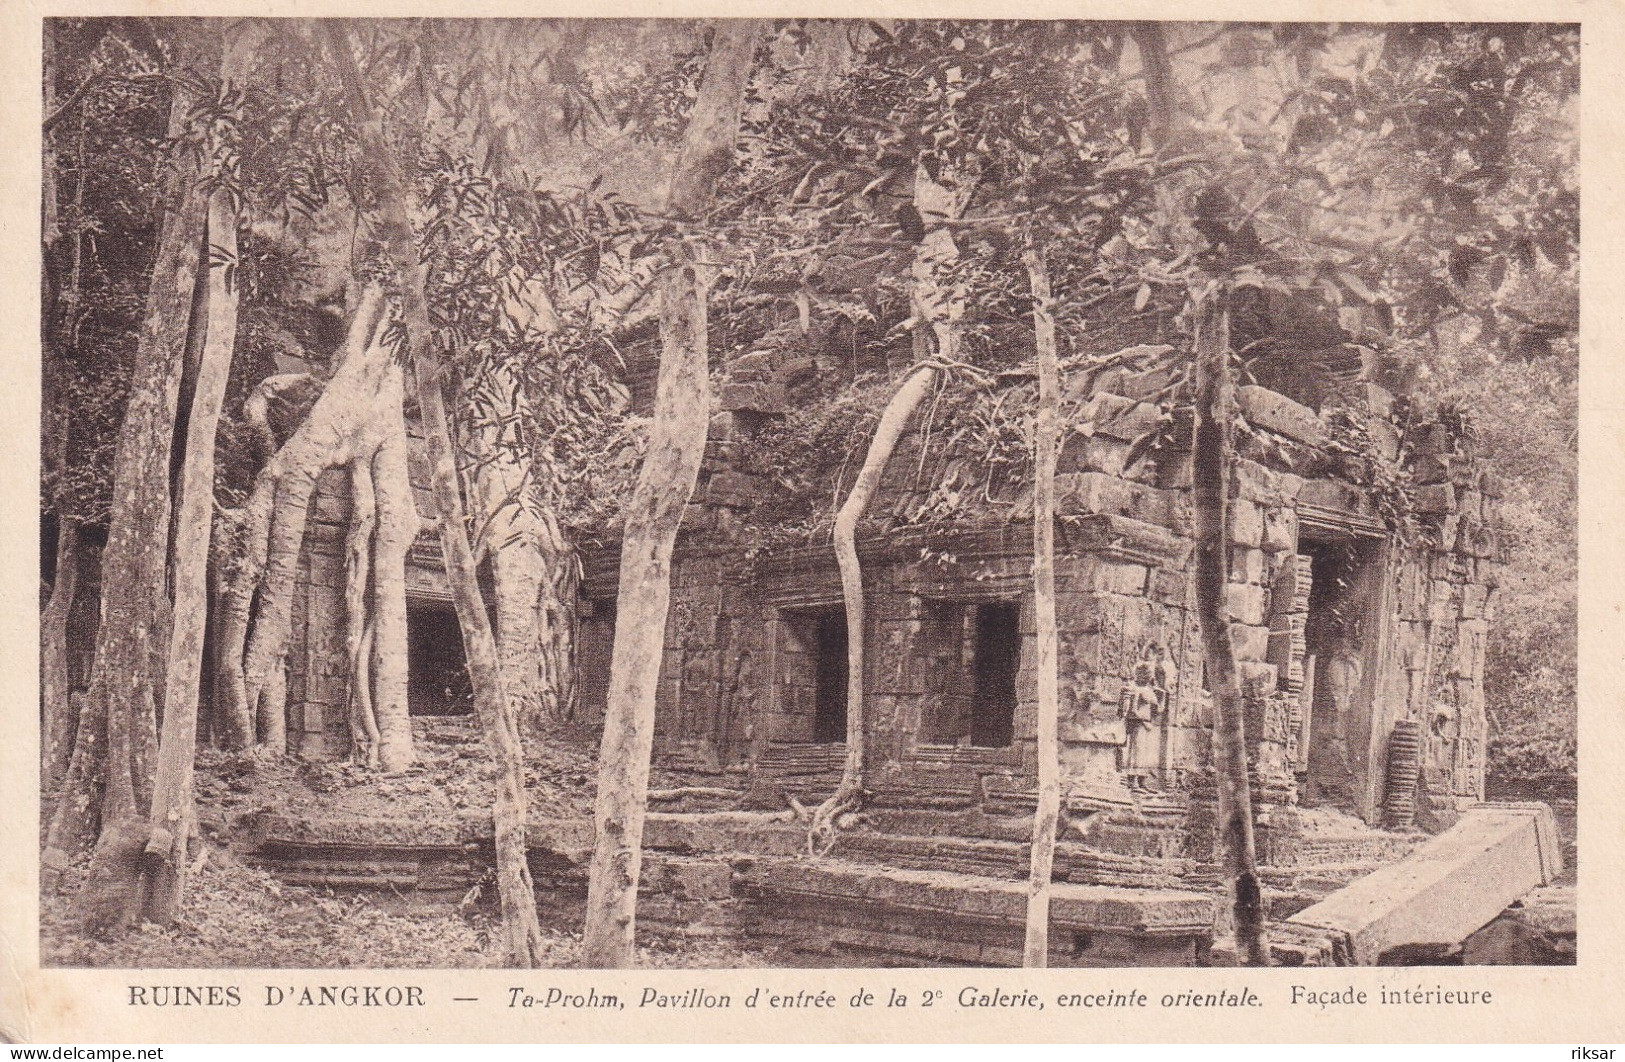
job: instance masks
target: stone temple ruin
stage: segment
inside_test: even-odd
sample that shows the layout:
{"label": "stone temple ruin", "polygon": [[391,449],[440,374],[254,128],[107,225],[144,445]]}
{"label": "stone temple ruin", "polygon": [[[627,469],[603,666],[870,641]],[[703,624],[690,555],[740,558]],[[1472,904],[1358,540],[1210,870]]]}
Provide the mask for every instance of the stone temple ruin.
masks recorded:
{"label": "stone temple ruin", "polygon": [[[690,930],[782,940],[815,963],[1018,964],[1036,763],[1030,488],[971,481],[962,454],[931,449],[945,429],[919,414],[897,450],[859,541],[868,596],[868,805],[824,858],[806,856],[805,825],[736,813],[816,804],[835,790],[845,753],[847,629],[829,536],[772,534],[785,523],[765,461],[829,360],[804,342],[754,350],[732,360],[712,423],[710,452],[679,543],[658,701],[656,767],[685,783],[649,817],[642,918]],[[1258,841],[1279,960],[1377,962],[1429,941],[1408,928],[1384,934],[1312,916],[1341,887],[1401,858],[1462,819],[1508,861],[1496,874],[1457,873],[1422,901],[1397,890],[1379,902],[1427,925],[1426,904],[1457,906],[1450,881],[1468,882],[1488,914],[1435,945],[1455,945],[1562,866],[1548,813],[1485,807],[1484,654],[1496,583],[1498,485],[1461,417],[1413,404],[1383,358],[1334,336],[1332,393],[1299,385],[1281,357],[1259,360],[1237,397],[1246,422],[1233,475],[1228,609],[1243,680]],[[1057,849],[1053,965],[1180,965],[1212,962],[1218,896],[1211,709],[1192,598],[1188,424],[1174,370],[1150,357],[1099,374],[1069,374],[1059,479],[1056,569],[1064,823]],[[290,737],[309,758],[344,756],[343,473],[331,473],[309,535],[305,589],[290,655]],[[476,826],[421,823],[414,831],[269,822],[261,837],[267,862],[307,876],[357,851],[425,892],[454,889],[475,872]],[[410,559],[414,713],[463,711],[453,682],[460,647],[431,536]],[[612,545],[587,552],[577,651],[586,710],[601,712],[614,622],[617,557]],[[579,905],[592,823],[564,821],[533,829],[537,886],[550,910]],[[962,496],[950,519],[931,518],[953,489]],[[1486,847],[1472,842],[1459,858],[1474,867]],[[1132,445],[1163,426],[1155,449]]]}

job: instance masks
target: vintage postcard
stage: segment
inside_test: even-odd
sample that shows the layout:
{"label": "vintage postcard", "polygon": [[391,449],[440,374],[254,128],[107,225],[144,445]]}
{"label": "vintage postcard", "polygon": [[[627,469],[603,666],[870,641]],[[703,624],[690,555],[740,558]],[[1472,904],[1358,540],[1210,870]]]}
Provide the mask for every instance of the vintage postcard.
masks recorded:
{"label": "vintage postcard", "polygon": [[7,9],[6,395],[16,423],[0,465],[8,512],[0,1033],[12,1042],[814,1040],[1619,1042],[1620,860],[1620,391],[1622,10],[1609,4],[886,5],[876,10],[794,5],[93,4],[49,2]]}

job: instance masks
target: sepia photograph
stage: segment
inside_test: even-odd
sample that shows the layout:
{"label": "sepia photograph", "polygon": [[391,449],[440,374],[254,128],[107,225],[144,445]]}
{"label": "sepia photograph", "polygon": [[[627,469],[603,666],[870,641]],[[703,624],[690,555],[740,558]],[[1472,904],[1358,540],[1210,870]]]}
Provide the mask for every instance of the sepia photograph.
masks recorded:
{"label": "sepia photograph", "polygon": [[[41,969],[170,970],[152,992],[204,992],[195,970],[1570,967],[1590,946],[1577,931],[1581,28],[1577,23],[990,20],[926,18],[254,18],[53,16],[40,25],[38,787],[37,877]],[[706,1008],[723,990],[671,980],[638,1007]],[[1240,983],[1190,974],[1183,987],[1222,998]]]}

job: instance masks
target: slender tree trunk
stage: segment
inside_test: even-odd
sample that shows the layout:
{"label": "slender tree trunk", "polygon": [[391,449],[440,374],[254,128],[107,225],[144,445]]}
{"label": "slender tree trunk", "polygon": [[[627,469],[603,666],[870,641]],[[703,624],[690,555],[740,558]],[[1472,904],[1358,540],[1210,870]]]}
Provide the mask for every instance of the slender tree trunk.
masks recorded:
{"label": "slender tree trunk", "polygon": [[370,769],[378,769],[380,765],[380,733],[372,692],[371,650],[375,631],[371,605],[373,582],[372,560],[377,522],[377,507],[372,470],[373,457],[355,458],[350,465],[351,487],[351,523],[346,542],[345,627],[347,668],[349,676],[347,715],[351,731],[353,762]]}
{"label": "slender tree trunk", "polygon": [[43,712],[41,735],[41,792],[49,793],[67,772],[72,749],[75,715],[71,704],[68,647],[68,625],[76,595],[83,555],[83,536],[77,520],[62,513],[59,506],[54,583],[41,617],[41,691]]}
{"label": "slender tree trunk", "polygon": [[1217,288],[1201,297],[1196,338],[1192,500],[1195,536],[1195,599],[1210,689],[1216,705],[1215,744],[1219,823],[1223,853],[1223,873],[1232,894],[1237,949],[1247,966],[1268,965],[1261,889],[1256,864],[1242,697],[1226,608],[1229,530],[1229,477],[1236,411],[1229,371],[1228,311]]}
{"label": "slender tree trunk", "polygon": [[236,216],[228,193],[220,189],[211,195],[206,230],[208,257],[204,320],[193,323],[206,333],[192,401],[179,495],[177,529],[172,566],[174,577],[174,611],[164,688],[164,711],[151,813],[151,835],[147,848],[146,919],[164,925],[174,920],[185,897],[189,839],[195,832],[192,784],[197,735],[199,687],[208,604],[207,576],[214,503],[214,460],[216,435],[231,365],[237,324],[238,294],[232,278],[237,259]]}
{"label": "slender tree trunk", "polygon": [[[156,739],[155,703],[162,683],[159,648],[167,644],[169,615],[167,551],[170,517],[170,460],[191,305],[199,262],[207,201],[194,157],[178,151],[165,180],[165,211],[132,372],[131,389],[114,457],[113,494],[101,586],[103,623],[99,631],[92,680],[67,779],[53,815],[42,860],[47,884],[100,822],[90,882],[79,900],[79,914],[94,935],[119,932],[143,906],[136,897],[151,788],[151,758]],[[211,34],[194,24],[180,34],[179,70],[210,77],[219,63],[207,61]],[[171,105],[169,135],[179,138],[195,99],[185,80],[176,79]]]}
{"label": "slender tree trunk", "polygon": [[[1216,704],[1215,763],[1224,876],[1231,892],[1238,953],[1249,966],[1269,963],[1260,885],[1257,873],[1241,692],[1229,627],[1226,596],[1229,556],[1229,481],[1233,450],[1234,395],[1229,366],[1229,325],[1225,291],[1217,287],[1200,298],[1195,355],[1195,424],[1193,432],[1193,521],[1196,538],[1196,603],[1209,687]],[[1176,101],[1177,88],[1161,22],[1135,22],[1132,30],[1140,50],[1149,106],[1151,147],[1168,152],[1178,134],[1180,113]],[[1157,190],[1159,212],[1170,219],[1175,212],[1172,192],[1160,183]]]}
{"label": "slender tree trunk", "polygon": [[841,780],[835,792],[814,812],[808,836],[809,852],[826,852],[837,836],[836,821],[843,814],[862,805],[866,767],[865,626],[866,609],[861,564],[855,543],[858,526],[879,486],[896,443],[925,396],[929,394],[941,370],[931,362],[916,367],[893,394],[882,413],[853,486],[835,517],[833,533],[834,547],[841,578],[847,633],[846,756]]}
{"label": "slender tree trunk", "polygon": [[[77,589],[83,542],[78,520],[67,513],[59,496],[54,502],[58,528],[54,581],[40,620],[41,654],[41,792],[48,795],[67,772],[76,720],[71,703],[67,637],[68,623]],[[51,255],[62,233],[58,197],[56,136],[48,130],[43,137],[41,294],[42,390],[42,473],[58,483],[67,461],[69,426],[63,395],[65,374],[56,345],[58,310]],[[56,110],[55,23],[44,25],[42,63],[45,115]]]}
{"label": "slender tree trunk", "polygon": [[1162,23],[1154,21],[1133,22],[1131,32],[1139,49],[1149,117],[1147,136],[1151,147],[1165,150],[1169,147],[1175,113],[1173,72],[1169,57]]}
{"label": "slender tree trunk", "polygon": [[540,542],[548,578],[541,588],[538,602],[541,649],[540,665],[543,715],[560,723],[574,720],[577,712],[578,694],[575,651],[578,622],[577,602],[580,577],[580,559],[551,514],[543,514]]}
{"label": "slender tree trunk", "polygon": [[408,438],[403,413],[404,379],[397,368],[391,374],[381,408],[386,427],[371,458],[370,478],[374,488],[375,523],[371,570],[369,626],[364,629],[364,650],[369,657],[363,677],[371,682],[370,697],[373,721],[377,729],[378,767],[389,774],[405,771],[416,760],[408,700],[409,673],[405,576],[407,557],[420,527],[408,465]]}
{"label": "slender tree trunk", "polygon": [[538,499],[525,434],[519,426],[527,419],[519,377],[504,363],[484,365],[478,384],[484,401],[464,403],[483,411],[464,422],[465,445],[473,466],[465,477],[483,554],[490,559],[495,615],[497,651],[505,690],[523,730],[539,734],[543,699],[541,659],[542,645],[540,594],[549,575],[541,548],[538,520],[532,506]]}
{"label": "slender tree trunk", "polygon": [[[707,313],[704,267],[684,249],[673,246],[673,260],[659,280],[661,359],[647,455],[628,506],[622,547],[616,628],[602,744],[595,815],[597,836],[590,872],[583,961],[586,966],[627,967],[633,963],[637,890],[641,870],[642,836],[653,739],[656,688],[662,658],[670,593],[670,562],[682,514],[692,495],[704,453],[709,420]],[[665,213],[696,220],[709,208],[715,182],[731,163],[742,102],[761,25],[751,20],[720,20],[704,76],[680,149]]]}
{"label": "slender tree trunk", "polygon": [[[958,249],[948,229],[937,227],[923,238],[911,267],[911,307],[922,325],[914,331],[914,349],[921,362],[887,402],[858,476],[835,519],[833,541],[841,576],[846,616],[848,653],[847,748],[842,777],[835,793],[814,811],[808,834],[809,853],[827,852],[836,839],[840,816],[861,806],[864,799],[867,733],[864,690],[865,612],[861,567],[856,548],[856,531],[872,495],[878,488],[893,449],[908,420],[935,381],[941,366],[957,360],[955,323],[963,312],[963,289],[943,284],[944,271],[958,258]],[[914,199],[916,209],[923,219],[958,219],[973,187],[971,183],[950,187],[938,183],[921,166],[916,173]]]}
{"label": "slender tree trunk", "polygon": [[411,225],[409,194],[402,168],[385,139],[382,114],[372,105],[343,23],[328,20],[323,26],[365,161],[377,183],[380,233],[401,279],[408,358],[413,371],[430,460],[432,490],[440,526],[445,572],[461,627],[476,711],[499,771],[494,820],[499,888],[508,961],[518,967],[534,967],[541,959],[542,938],[527,860],[526,807],[520,737],[504,689],[493,633],[479,587],[452,448],[452,436],[442,393],[444,370],[435,342],[426,294],[426,272],[419,257]]}
{"label": "slender tree trunk", "polygon": [[1038,786],[1031,851],[1024,954],[1024,967],[1041,968],[1047,966],[1050,893],[1060,800],[1058,649],[1054,569],[1055,477],[1057,458],[1057,417],[1059,382],[1050,281],[1043,253],[1030,249],[1024,257],[1032,293],[1038,385],[1034,482],[1034,594],[1037,640],[1037,764]]}

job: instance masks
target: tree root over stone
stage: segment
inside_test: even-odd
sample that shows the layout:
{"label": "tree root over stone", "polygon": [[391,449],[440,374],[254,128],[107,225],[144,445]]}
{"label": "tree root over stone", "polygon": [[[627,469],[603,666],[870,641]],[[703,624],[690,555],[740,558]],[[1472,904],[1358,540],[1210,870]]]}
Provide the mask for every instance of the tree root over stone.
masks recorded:
{"label": "tree root over stone", "polygon": [[220,669],[226,730],[236,745],[257,741],[275,756],[286,752],[286,667],[292,608],[306,526],[320,476],[329,468],[348,467],[351,480],[351,523],[346,545],[346,643],[349,674],[349,712],[357,762],[394,773],[406,769],[414,759],[406,698],[405,558],[420,527],[408,475],[402,373],[383,337],[387,318],[383,292],[373,285],[361,296],[334,376],[299,427],[259,474],[249,500],[234,517],[235,543],[224,574]]}

